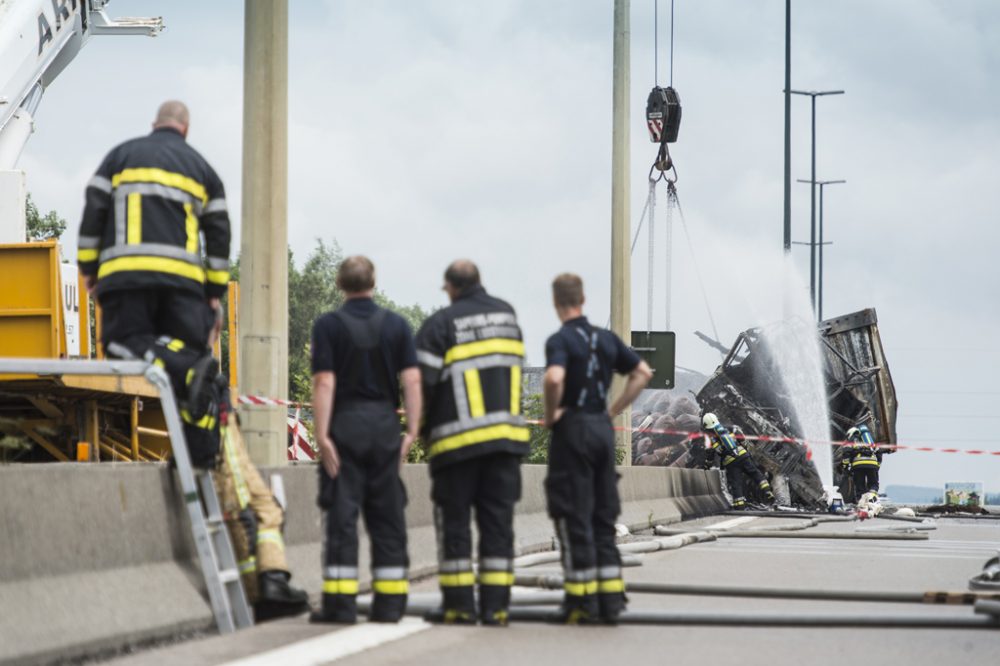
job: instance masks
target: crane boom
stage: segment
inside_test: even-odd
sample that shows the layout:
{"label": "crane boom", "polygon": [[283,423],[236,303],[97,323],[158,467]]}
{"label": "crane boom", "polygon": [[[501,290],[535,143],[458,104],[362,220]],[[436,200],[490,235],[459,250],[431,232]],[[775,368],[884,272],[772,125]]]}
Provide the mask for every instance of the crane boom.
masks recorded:
{"label": "crane boom", "polygon": [[135,34],[155,36],[163,29],[162,18],[110,19],[105,10],[109,0],[0,0],[0,242],[24,242],[25,174],[14,170],[34,127],[33,118],[44,91],[78,53],[93,34]]}

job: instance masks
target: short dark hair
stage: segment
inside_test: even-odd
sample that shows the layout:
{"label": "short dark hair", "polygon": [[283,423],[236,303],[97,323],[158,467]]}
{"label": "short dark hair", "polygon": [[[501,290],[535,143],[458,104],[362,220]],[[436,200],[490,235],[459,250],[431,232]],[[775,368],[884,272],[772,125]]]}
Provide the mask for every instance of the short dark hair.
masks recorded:
{"label": "short dark hair", "polygon": [[478,268],[472,261],[463,259],[452,262],[445,271],[444,280],[461,294],[472,288],[480,285],[480,276]]}
{"label": "short dark hair", "polygon": [[339,266],[336,281],[338,288],[347,293],[359,293],[373,289],[375,284],[375,268],[370,259],[361,255],[346,257]]}
{"label": "short dark hair", "polygon": [[553,295],[556,306],[561,307],[578,307],[582,305],[584,301],[584,297],[583,284],[582,280],[578,275],[570,273],[564,273],[559,275],[553,280],[552,287]]}

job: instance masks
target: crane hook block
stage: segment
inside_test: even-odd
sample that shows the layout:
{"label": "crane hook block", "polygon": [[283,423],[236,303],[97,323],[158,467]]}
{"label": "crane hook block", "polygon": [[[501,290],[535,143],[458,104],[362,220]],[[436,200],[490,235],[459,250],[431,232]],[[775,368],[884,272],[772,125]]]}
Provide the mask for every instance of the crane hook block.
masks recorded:
{"label": "crane hook block", "polygon": [[662,88],[656,85],[650,93],[647,100],[646,113],[647,124],[651,142],[660,144],[676,142],[678,136],[681,118],[681,105],[679,96],[676,90],[671,87]]}

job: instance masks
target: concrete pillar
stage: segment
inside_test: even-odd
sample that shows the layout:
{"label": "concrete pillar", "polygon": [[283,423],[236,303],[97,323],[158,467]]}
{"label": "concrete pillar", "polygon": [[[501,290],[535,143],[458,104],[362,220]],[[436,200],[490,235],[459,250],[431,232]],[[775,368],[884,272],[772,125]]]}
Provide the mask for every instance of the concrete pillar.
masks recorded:
{"label": "concrete pillar", "polygon": [[0,244],[11,243],[23,243],[26,239],[26,198],[27,194],[24,172],[19,170],[0,170]]}
{"label": "concrete pillar", "polygon": [[[239,370],[240,393],[286,399],[288,384],[287,213],[287,110],[288,0],[245,0],[242,222],[239,318],[241,323]],[[287,464],[287,420],[285,407],[245,407],[241,408],[243,432],[251,458],[258,465],[272,466]]]}
{"label": "concrete pillar", "polygon": [[[627,344],[631,343],[630,196],[629,101],[630,79],[630,0],[614,0],[613,67],[612,209],[611,260],[611,329]],[[631,410],[629,407],[616,421],[616,446],[625,451],[624,464],[631,465]],[[621,391],[623,382],[619,379],[612,385],[612,396]]]}

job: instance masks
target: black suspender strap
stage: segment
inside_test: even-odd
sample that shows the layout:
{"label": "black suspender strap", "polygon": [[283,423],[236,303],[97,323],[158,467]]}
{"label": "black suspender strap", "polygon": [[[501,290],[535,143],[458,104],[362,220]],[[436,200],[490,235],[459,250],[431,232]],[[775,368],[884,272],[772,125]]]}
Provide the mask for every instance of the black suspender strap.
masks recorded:
{"label": "black suspender strap", "polygon": [[338,384],[343,381],[345,386],[356,386],[361,379],[362,359],[367,358],[374,373],[374,377],[380,393],[390,400],[395,400],[397,396],[392,395],[392,383],[387,365],[380,349],[382,326],[388,311],[380,307],[370,318],[362,318],[339,309],[333,314],[346,329],[356,353],[350,355],[342,372],[342,377],[338,377]]}
{"label": "black suspender strap", "polygon": [[581,391],[577,401],[577,408],[583,408],[586,402],[587,397],[593,389],[602,401],[606,400],[606,389],[600,371],[600,358],[598,354],[598,338],[597,331],[590,326],[586,331],[581,326],[575,329],[589,346],[589,354],[586,375],[586,384]]}

